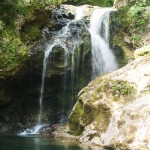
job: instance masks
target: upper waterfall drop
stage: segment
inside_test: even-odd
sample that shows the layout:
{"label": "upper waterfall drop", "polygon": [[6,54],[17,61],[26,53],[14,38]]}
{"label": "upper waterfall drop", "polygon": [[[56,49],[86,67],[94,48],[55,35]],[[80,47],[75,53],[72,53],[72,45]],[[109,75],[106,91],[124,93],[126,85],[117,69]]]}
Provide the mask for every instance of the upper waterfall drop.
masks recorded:
{"label": "upper waterfall drop", "polygon": [[92,77],[94,78],[99,75],[103,73],[111,71],[117,69],[118,66],[114,55],[109,47],[109,15],[112,10],[113,12],[113,9],[111,8],[104,8],[100,9],[95,9],[90,20],[90,26],[89,31],[91,35],[92,52],[93,62],[92,64],[93,68],[93,72]]}

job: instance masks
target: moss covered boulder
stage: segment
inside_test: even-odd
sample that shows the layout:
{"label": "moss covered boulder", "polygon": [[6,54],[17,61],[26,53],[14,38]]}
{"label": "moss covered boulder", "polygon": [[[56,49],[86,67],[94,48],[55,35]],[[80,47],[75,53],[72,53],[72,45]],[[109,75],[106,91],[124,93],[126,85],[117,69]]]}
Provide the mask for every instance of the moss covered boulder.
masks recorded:
{"label": "moss covered boulder", "polygon": [[[150,123],[148,120],[150,119],[149,115],[150,111],[148,108],[150,107],[150,59],[149,55],[144,57],[141,57],[133,61],[126,66],[118,70],[111,73],[105,74],[101,76],[96,78],[94,81],[90,82],[88,86],[81,90],[78,95],[78,100],[71,113],[69,117],[69,123],[70,133],[76,135],[80,135],[79,142],[86,142],[108,147],[112,147],[118,149],[132,149],[132,150],[145,148],[147,150],[149,149],[149,137],[150,133],[149,128]],[[141,133],[143,133],[141,137]]]}

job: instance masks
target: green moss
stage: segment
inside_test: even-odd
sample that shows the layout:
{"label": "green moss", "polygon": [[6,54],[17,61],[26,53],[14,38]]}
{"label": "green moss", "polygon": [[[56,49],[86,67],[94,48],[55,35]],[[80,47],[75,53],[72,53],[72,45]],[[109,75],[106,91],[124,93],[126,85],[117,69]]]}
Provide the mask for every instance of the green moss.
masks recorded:
{"label": "green moss", "polygon": [[101,81],[102,83],[96,90],[97,93],[102,92],[107,92],[109,85],[110,84],[106,81]]}
{"label": "green moss", "polygon": [[15,71],[22,63],[24,59],[27,55],[27,49],[25,45],[20,41],[20,38],[18,34],[11,29],[5,29],[4,31],[3,29],[0,39],[0,71],[0,75],[6,75]]}
{"label": "green moss", "polygon": [[79,120],[79,118],[82,116],[83,112],[83,105],[81,100],[77,100],[79,101],[77,102],[73,111],[70,115],[68,121],[69,119],[69,128],[71,132],[69,132],[75,135],[80,135],[82,133],[83,129],[84,128],[80,125]]}
{"label": "green moss", "polygon": [[[130,3],[128,6],[120,8],[118,11],[118,13],[115,19],[116,22],[117,20],[118,26],[120,28],[117,28],[115,36],[113,40],[113,45],[117,45],[120,47],[125,46],[131,49],[135,49],[141,47],[142,45],[142,37],[144,32],[146,31],[150,16],[150,8],[148,7],[143,7],[143,5],[139,5],[136,3]],[[124,40],[127,39],[128,39],[128,42]]]}
{"label": "green moss", "polygon": [[143,51],[143,52],[138,55],[141,56],[150,55],[150,51]]}
{"label": "green moss", "polygon": [[31,41],[36,41],[40,39],[41,39],[42,35],[42,31],[40,30],[38,26],[34,26],[30,28],[27,28],[25,32]]}
{"label": "green moss", "polygon": [[131,86],[131,84],[126,81],[118,80],[112,80],[110,81],[112,85],[111,84],[110,89],[114,96],[115,95],[117,94],[125,96],[126,95],[130,95],[133,91],[133,86]]}
{"label": "green moss", "polygon": [[104,93],[104,95],[107,95],[107,97],[111,97],[112,100],[119,101],[120,99],[121,96],[123,100],[124,98],[124,102],[126,102],[126,100],[128,100],[129,96],[131,100],[132,99],[132,95],[134,95],[134,94],[136,90],[136,89],[135,85],[132,84],[126,81],[120,80],[104,80],[99,84],[99,88],[98,86],[95,92],[97,96],[95,99],[95,101],[102,98]]}
{"label": "green moss", "polygon": [[[90,124],[94,119],[95,113],[95,112],[94,108],[90,107],[90,105],[88,106],[86,105],[88,104],[84,105],[83,112],[83,114],[80,119],[80,123],[83,127]],[[88,112],[87,110],[88,108]]]}
{"label": "green moss", "polygon": [[106,7],[113,6],[113,1],[115,0],[104,0],[106,1],[102,0],[66,0],[68,4],[69,3],[74,4],[80,4],[78,5],[84,4],[88,4],[93,5]]}
{"label": "green moss", "polygon": [[94,123],[95,121],[94,127],[95,125],[95,130],[99,131],[101,133],[106,131],[109,124],[109,120],[111,116],[110,113],[110,111],[106,106],[102,105],[98,107],[97,107],[95,115],[93,116],[94,118]]}

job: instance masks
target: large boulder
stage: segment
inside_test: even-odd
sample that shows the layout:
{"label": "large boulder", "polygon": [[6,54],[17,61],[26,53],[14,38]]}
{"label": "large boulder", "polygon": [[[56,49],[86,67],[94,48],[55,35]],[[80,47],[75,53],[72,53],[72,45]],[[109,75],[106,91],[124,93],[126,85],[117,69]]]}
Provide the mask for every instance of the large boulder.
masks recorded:
{"label": "large boulder", "polygon": [[125,150],[130,149],[134,150],[141,149],[150,150],[150,132],[149,128],[150,124],[150,115],[149,117],[150,109],[149,111],[150,103],[150,56],[143,56],[133,61],[124,67],[111,73],[108,73],[98,77],[93,81],[86,87],[79,92],[78,96],[78,100],[71,113],[69,117],[69,123],[70,133],[76,135],[80,135],[79,142],[86,142],[108,147],[112,147],[118,149],[123,149]]}

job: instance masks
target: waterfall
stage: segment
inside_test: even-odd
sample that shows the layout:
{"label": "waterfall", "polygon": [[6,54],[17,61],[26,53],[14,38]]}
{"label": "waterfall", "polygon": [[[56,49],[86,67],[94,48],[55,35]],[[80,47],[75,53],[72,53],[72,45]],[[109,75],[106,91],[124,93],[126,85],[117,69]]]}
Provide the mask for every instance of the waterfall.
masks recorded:
{"label": "waterfall", "polygon": [[43,106],[43,96],[44,92],[45,78],[46,70],[48,59],[49,56],[52,51],[53,47],[57,44],[54,42],[53,44],[49,46],[47,50],[45,52],[43,63],[42,79],[41,86],[40,94],[39,103],[40,109],[38,117],[38,123],[41,124],[42,123],[42,119],[41,121],[42,118]]}
{"label": "waterfall", "polygon": [[[47,124],[43,123],[42,119],[43,111],[43,101],[44,93],[45,79],[47,66],[48,60],[54,49],[58,46],[62,47],[64,51],[64,60],[66,64],[70,64],[71,62],[71,68],[69,73],[70,78],[69,85],[69,92],[71,96],[71,97],[68,98],[71,99],[71,107],[73,104],[73,96],[74,82],[75,66],[75,62],[74,57],[75,49],[77,48],[81,41],[79,34],[79,32],[75,31],[76,35],[75,36],[73,29],[72,31],[72,27],[76,27],[76,23],[82,18],[83,14],[83,10],[79,7],[77,7],[76,13],[75,20],[70,20],[61,30],[57,31],[56,31],[49,44],[48,44],[44,54],[43,65],[42,75],[41,84],[40,94],[39,101],[39,111],[38,115],[37,124],[33,127],[31,129],[27,129],[23,132],[18,135],[21,135],[22,136],[30,134],[39,134],[41,129],[45,126],[47,126]],[[63,96],[67,94],[66,91],[67,81],[66,79],[67,75],[67,71],[64,75],[63,83],[64,87],[62,97],[62,106],[60,122],[63,123],[66,118],[67,118],[66,115],[64,108],[65,110],[65,103],[67,102],[63,101]],[[68,43],[65,41],[70,40],[72,41]],[[71,59],[70,61],[69,56],[71,53]]]}
{"label": "waterfall", "polygon": [[51,54],[53,47],[57,45],[58,44],[57,41],[54,41],[52,45],[48,46],[46,51],[45,52],[43,62],[42,78],[41,81],[41,88],[40,92],[39,105],[40,106],[38,116],[38,121],[37,125],[36,125],[30,129],[27,129],[19,134],[19,135],[24,136],[30,134],[38,134],[41,128],[43,128],[43,127],[48,125],[42,122],[43,105],[43,99],[44,91],[45,79],[47,64],[50,53]]}
{"label": "waterfall", "polygon": [[92,52],[93,62],[92,61],[93,72],[92,77],[94,78],[99,75],[113,70],[117,68],[117,64],[114,56],[110,48],[109,47],[109,15],[112,10],[111,8],[101,8],[103,9],[98,9],[94,10],[90,22],[90,26],[89,31],[91,35]]}
{"label": "waterfall", "polygon": [[[44,53],[42,74],[40,94],[39,101],[39,106],[40,108],[37,119],[37,123],[34,127],[23,132],[19,135],[38,134],[44,126],[46,126],[45,121],[43,121],[44,112],[43,103],[44,94],[45,88],[45,79],[47,67],[48,62],[52,55],[56,47],[60,47],[63,49],[64,57],[64,61],[66,66],[70,66],[68,70],[64,73],[62,81],[62,85],[63,85],[61,102],[60,111],[60,115],[59,117],[60,123],[64,123],[67,119],[68,111],[67,113],[66,107],[71,109],[74,103],[74,95],[76,86],[79,81],[80,75],[78,68],[80,68],[80,72],[81,72],[83,64],[80,64],[80,60],[81,56],[84,59],[82,55],[78,50],[78,45],[82,43],[79,29],[82,27],[87,29],[84,22],[79,20],[83,19],[82,18],[84,13],[82,7],[77,7],[76,11],[76,15],[74,20],[66,20],[66,25],[59,30],[54,32],[54,34],[50,33],[51,39],[47,43],[47,47]],[[111,11],[111,9],[96,9],[93,13],[91,18],[89,31],[91,35],[92,50],[93,62],[93,78],[100,74],[116,69],[117,65],[113,54],[109,47],[109,14]],[[57,19],[62,18],[56,16]],[[63,20],[58,20],[56,21],[60,22]],[[56,14],[62,15],[60,14],[56,12]],[[47,35],[49,32],[47,29]],[[96,15],[99,14],[99,16]],[[75,56],[76,53],[76,58]]]}

